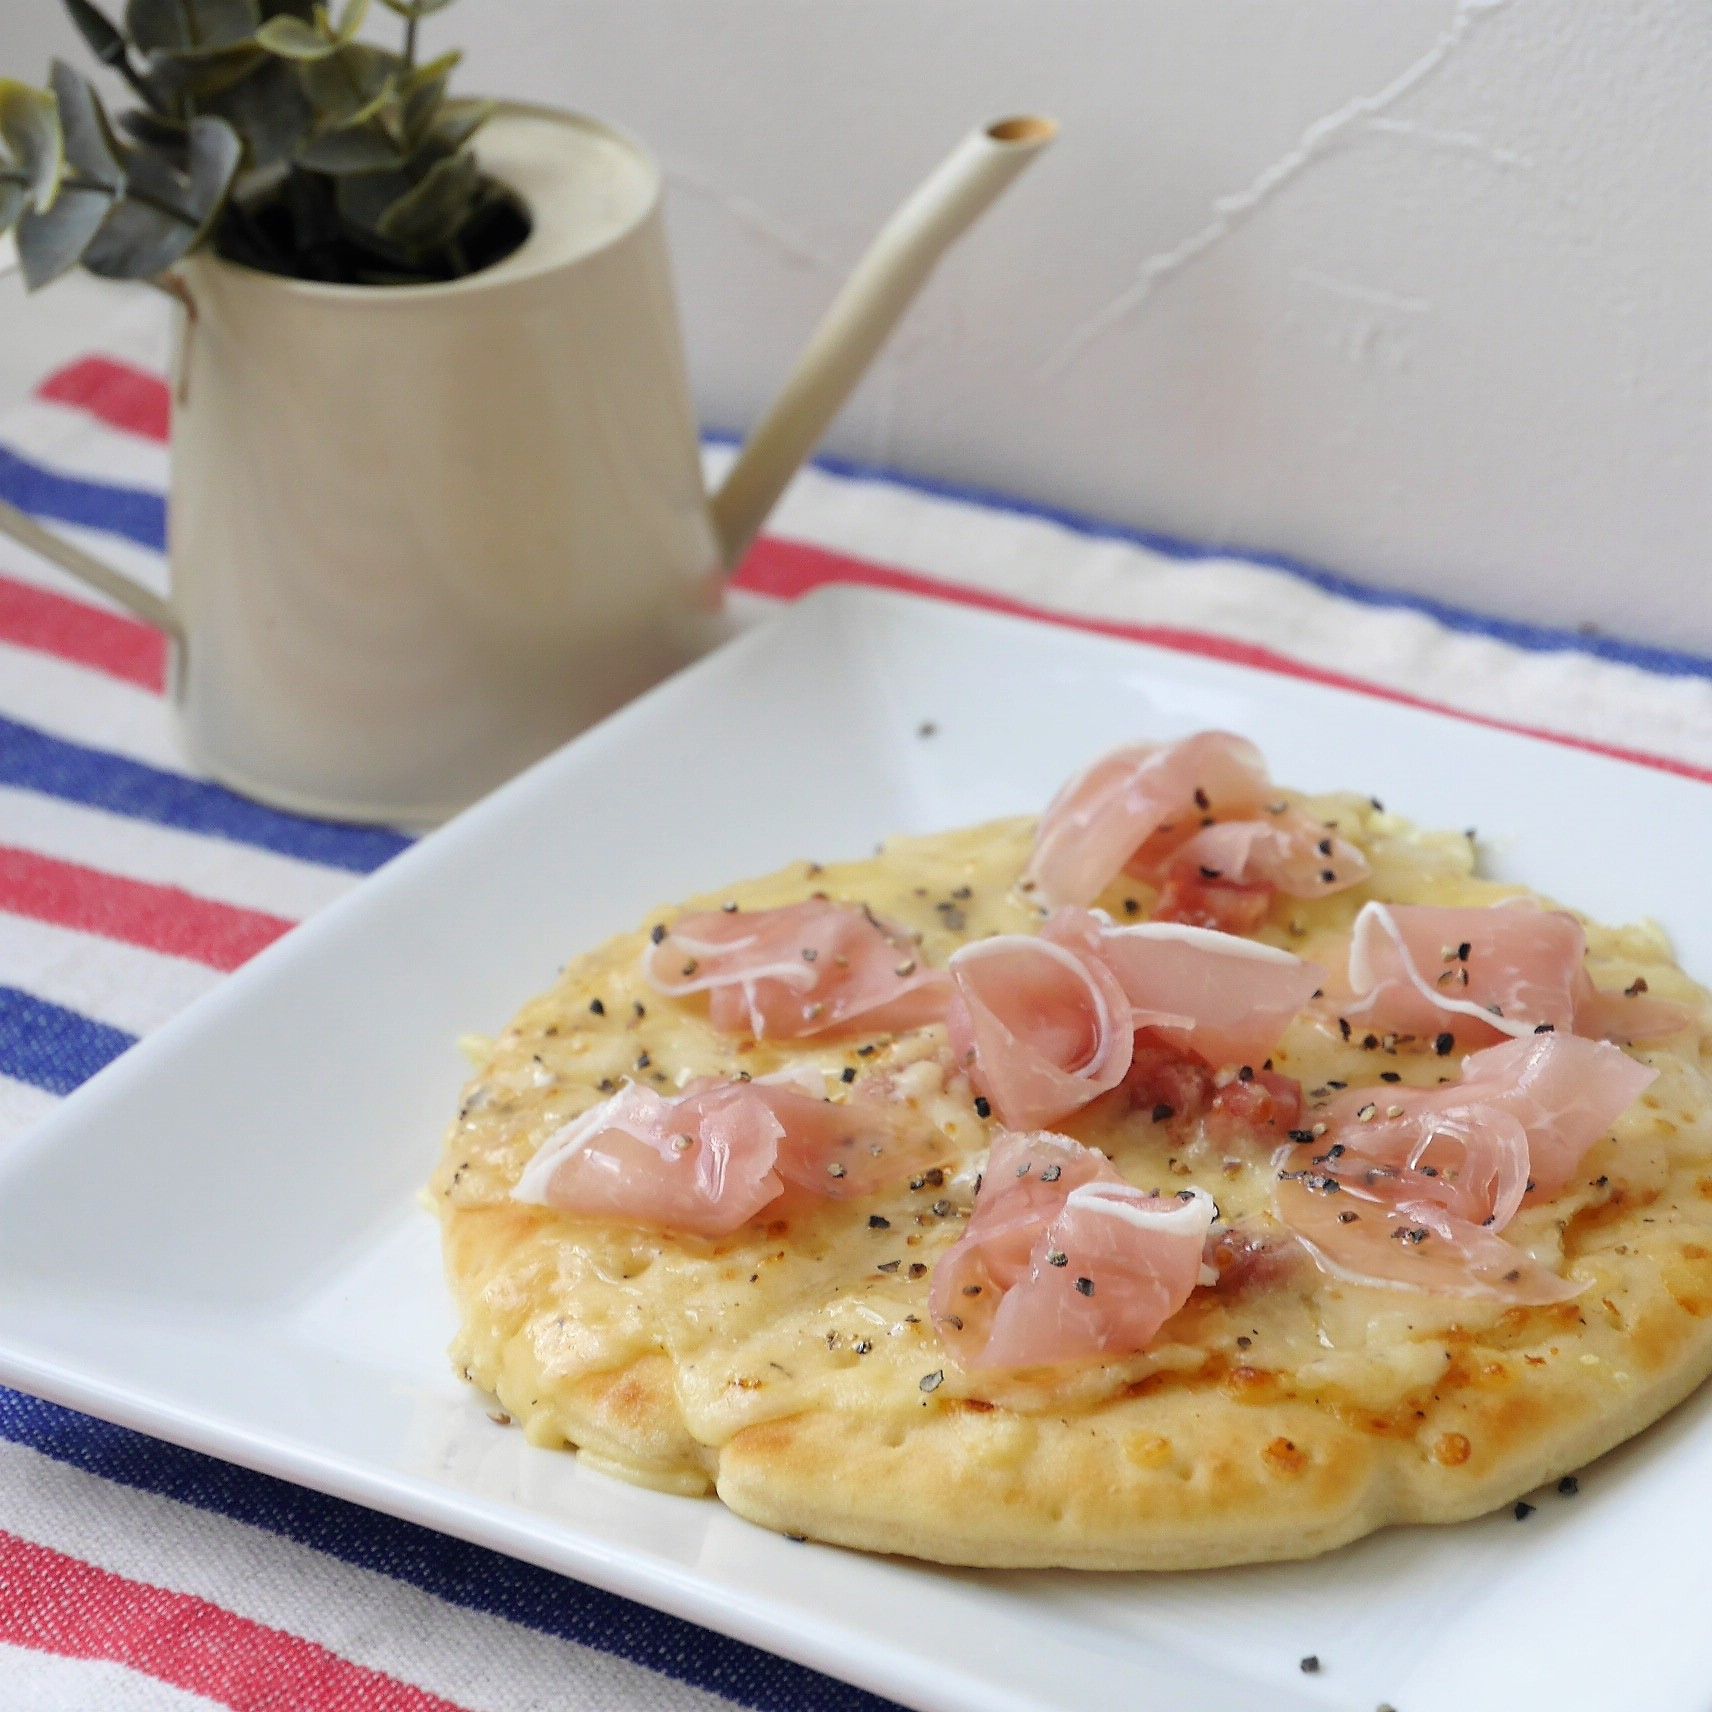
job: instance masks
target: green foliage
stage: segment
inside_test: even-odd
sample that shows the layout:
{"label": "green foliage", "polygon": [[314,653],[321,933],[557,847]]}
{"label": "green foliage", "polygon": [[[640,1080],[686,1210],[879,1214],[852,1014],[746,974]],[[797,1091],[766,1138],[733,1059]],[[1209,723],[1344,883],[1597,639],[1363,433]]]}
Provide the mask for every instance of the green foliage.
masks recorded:
{"label": "green foliage", "polygon": [[118,22],[92,0],[63,0],[78,32],[98,64],[122,78],[135,102],[112,120],[90,81],[56,61],[48,91],[0,78],[0,233],[14,230],[26,280],[33,290],[79,264],[109,278],[154,279],[204,242],[231,259],[275,273],[346,283],[409,283],[453,278],[496,260],[522,239],[524,218],[480,171],[468,143],[492,109],[448,93],[458,54],[417,62],[420,24],[452,0],[381,0],[403,25],[396,50],[362,38],[371,0],[346,0],[338,11],[315,0],[126,0]]}

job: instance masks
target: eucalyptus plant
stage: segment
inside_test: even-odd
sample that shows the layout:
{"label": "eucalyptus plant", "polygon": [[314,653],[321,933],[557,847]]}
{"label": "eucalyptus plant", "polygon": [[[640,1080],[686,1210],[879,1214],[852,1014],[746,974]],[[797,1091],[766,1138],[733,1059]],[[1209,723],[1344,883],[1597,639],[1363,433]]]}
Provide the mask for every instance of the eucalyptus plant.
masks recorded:
{"label": "eucalyptus plant", "polygon": [[456,278],[495,261],[519,242],[527,225],[513,201],[480,170],[469,142],[492,108],[448,94],[457,52],[424,61],[417,50],[421,23],[452,0],[380,0],[401,26],[394,48],[362,38],[371,0],[347,0],[339,14],[312,0],[127,0],[117,23],[90,0],[64,0],[73,23],[100,66],[121,80],[133,103],[112,118],[93,82],[57,59],[46,90],[0,77],[0,233],[13,230],[26,283],[35,290],[79,264],[104,278],[156,280],[199,245],[254,268],[305,279],[358,284],[403,284]]}

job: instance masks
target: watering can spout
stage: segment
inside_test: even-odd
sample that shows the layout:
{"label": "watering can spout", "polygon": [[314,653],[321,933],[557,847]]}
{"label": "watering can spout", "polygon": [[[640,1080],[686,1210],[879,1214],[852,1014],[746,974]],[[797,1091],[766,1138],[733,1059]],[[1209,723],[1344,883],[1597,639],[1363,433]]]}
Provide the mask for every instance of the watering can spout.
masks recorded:
{"label": "watering can spout", "polygon": [[945,252],[1055,137],[1058,126],[1048,118],[1027,116],[1004,119],[971,131],[882,228],[830,307],[776,401],[749,438],[710,505],[725,569],[735,568],[798,467],[807,458]]}

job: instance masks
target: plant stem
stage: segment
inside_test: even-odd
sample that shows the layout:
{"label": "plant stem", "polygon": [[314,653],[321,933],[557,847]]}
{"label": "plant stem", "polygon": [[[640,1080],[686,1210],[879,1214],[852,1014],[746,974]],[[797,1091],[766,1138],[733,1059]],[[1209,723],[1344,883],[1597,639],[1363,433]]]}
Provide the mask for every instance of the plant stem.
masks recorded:
{"label": "plant stem", "polygon": [[74,171],[61,176],[61,189],[97,192],[113,200],[128,199],[147,207],[194,230],[199,228],[200,222],[180,208],[152,194],[127,184],[122,190]]}
{"label": "plant stem", "polygon": [[418,14],[413,10],[406,15],[403,55],[406,70],[414,69],[416,58],[417,34],[419,19]]}

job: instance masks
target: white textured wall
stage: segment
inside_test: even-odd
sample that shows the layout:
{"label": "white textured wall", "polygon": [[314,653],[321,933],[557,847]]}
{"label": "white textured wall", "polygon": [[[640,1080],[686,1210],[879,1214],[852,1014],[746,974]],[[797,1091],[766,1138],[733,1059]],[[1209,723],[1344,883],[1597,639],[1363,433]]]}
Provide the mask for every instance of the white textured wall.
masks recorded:
{"label": "white textured wall", "polygon": [[[1693,0],[576,0],[467,0],[433,25],[432,43],[470,42],[470,84],[585,107],[641,133],[666,163],[693,369],[705,419],[729,427],[752,421],[867,233],[966,123],[1033,107],[1063,120],[1064,138],[944,270],[834,434],[838,452],[1184,534],[1291,552],[1367,579],[1524,616],[1712,649],[1712,605],[1702,568],[1712,527],[1712,8]],[[56,27],[43,1],[0,0],[3,57]]]}

